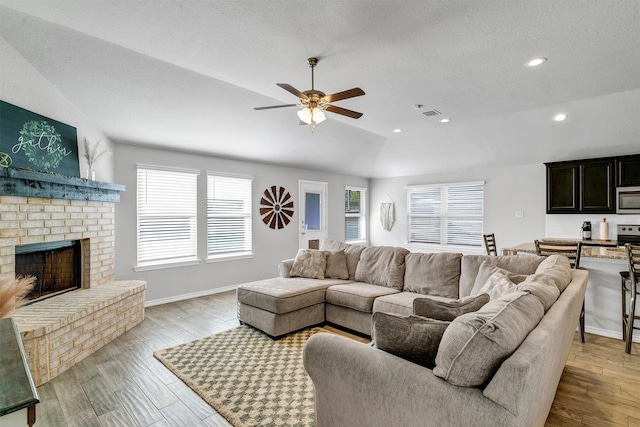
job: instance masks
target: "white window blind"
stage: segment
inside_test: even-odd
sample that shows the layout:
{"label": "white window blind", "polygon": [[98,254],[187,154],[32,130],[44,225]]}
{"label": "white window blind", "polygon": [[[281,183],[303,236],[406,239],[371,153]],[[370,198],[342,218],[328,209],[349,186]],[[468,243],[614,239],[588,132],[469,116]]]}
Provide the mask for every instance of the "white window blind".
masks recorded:
{"label": "white window blind", "polygon": [[207,178],[207,245],[208,257],[250,254],[252,250],[252,209],[251,196],[252,178],[217,175],[209,174]]}
{"label": "white window blind", "polygon": [[345,187],[345,242],[366,240],[366,217],[365,213],[366,201],[365,197],[366,193],[366,188],[350,187]]}
{"label": "white window blind", "polygon": [[483,198],[484,182],[480,182],[451,184],[427,186],[408,186],[408,242],[458,246],[482,247],[483,242],[482,238],[483,228]]}
{"label": "white window blind", "polygon": [[139,166],[137,170],[137,265],[140,267],[197,260],[197,171],[180,171]]}

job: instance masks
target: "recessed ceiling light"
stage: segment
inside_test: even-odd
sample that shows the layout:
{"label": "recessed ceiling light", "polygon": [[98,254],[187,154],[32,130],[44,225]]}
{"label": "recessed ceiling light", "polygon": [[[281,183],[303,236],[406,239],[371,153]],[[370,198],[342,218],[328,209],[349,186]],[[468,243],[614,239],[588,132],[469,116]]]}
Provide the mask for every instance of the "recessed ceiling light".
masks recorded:
{"label": "recessed ceiling light", "polygon": [[569,116],[565,113],[557,113],[553,118],[554,121],[560,122],[566,120],[568,117]]}
{"label": "recessed ceiling light", "polygon": [[444,118],[439,121],[442,123],[446,123],[450,122],[450,119],[446,118]]}
{"label": "recessed ceiling light", "polygon": [[542,57],[539,57],[532,59],[525,64],[530,67],[534,67],[542,64],[547,61],[547,58]]}
{"label": "recessed ceiling light", "polygon": [[396,128],[398,129],[394,129],[393,131],[394,133],[398,133],[402,132],[402,129]]}

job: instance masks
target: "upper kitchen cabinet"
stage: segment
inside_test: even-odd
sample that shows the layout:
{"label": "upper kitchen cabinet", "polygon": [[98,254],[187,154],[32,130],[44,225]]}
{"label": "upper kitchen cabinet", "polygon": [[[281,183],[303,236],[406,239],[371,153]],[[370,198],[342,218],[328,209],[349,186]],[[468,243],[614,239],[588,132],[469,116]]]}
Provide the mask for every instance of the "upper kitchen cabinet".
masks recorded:
{"label": "upper kitchen cabinet", "polygon": [[580,165],[580,211],[592,213],[615,213],[615,159],[591,161],[582,162]]}
{"label": "upper kitchen cabinet", "polygon": [[640,155],[619,157],[616,159],[617,163],[617,186],[640,186]]}
{"label": "upper kitchen cabinet", "polygon": [[579,183],[578,177],[579,171],[578,163],[560,162],[562,163],[547,163],[547,213],[574,213],[579,211],[578,199],[579,195],[578,189]]}
{"label": "upper kitchen cabinet", "polygon": [[551,214],[568,213],[615,213],[615,159],[611,158],[601,159],[547,163],[547,213]]}

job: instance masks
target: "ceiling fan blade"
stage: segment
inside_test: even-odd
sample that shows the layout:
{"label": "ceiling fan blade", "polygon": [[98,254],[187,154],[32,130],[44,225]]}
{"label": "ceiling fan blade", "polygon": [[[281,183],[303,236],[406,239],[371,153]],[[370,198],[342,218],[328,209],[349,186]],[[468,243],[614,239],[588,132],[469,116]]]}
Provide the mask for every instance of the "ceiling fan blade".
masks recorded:
{"label": "ceiling fan blade", "polygon": [[356,119],[360,118],[363,114],[355,111],[331,105],[327,105],[323,108],[327,111],[338,114],[346,116],[351,118]]}
{"label": "ceiling fan blade", "polygon": [[298,106],[300,104],[288,104],[284,105],[269,106],[263,107],[254,107],[254,110],[262,110],[279,108],[290,107]]}
{"label": "ceiling fan blade", "polygon": [[306,99],[309,97],[290,85],[285,83],[277,83],[277,87],[278,86],[286,90],[301,99]]}
{"label": "ceiling fan blade", "polygon": [[328,95],[323,98],[329,103],[338,101],[359,96],[365,95],[365,92],[360,88],[353,88],[348,90]]}

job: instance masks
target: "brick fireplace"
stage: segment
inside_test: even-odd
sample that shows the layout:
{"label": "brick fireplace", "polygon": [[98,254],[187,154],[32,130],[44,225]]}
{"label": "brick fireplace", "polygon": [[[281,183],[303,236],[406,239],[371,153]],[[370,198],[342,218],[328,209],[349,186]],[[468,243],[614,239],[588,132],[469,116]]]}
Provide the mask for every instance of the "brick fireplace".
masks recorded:
{"label": "brick fireplace", "polygon": [[124,186],[26,171],[0,169],[0,279],[13,279],[16,274],[16,250],[28,245],[75,241],[79,246],[79,289],[75,290],[20,308],[13,317],[20,331],[32,376],[37,386],[45,383],[142,321],[144,317],[144,291],[147,283],[140,281],[114,281],[115,205]]}

